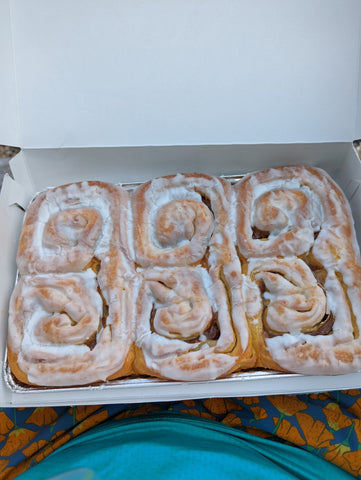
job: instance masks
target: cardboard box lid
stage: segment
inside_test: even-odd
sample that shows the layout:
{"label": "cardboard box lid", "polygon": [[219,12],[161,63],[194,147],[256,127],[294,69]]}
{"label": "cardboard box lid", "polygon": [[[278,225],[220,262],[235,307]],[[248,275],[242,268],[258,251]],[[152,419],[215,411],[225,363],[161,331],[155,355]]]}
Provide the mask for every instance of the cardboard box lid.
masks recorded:
{"label": "cardboard box lid", "polygon": [[87,0],[76,2],[69,0],[0,0],[0,105],[0,143],[12,144],[27,148],[97,146],[320,142],[351,141],[361,136],[361,2],[357,0],[272,0],[172,0],[109,0],[102,2]]}

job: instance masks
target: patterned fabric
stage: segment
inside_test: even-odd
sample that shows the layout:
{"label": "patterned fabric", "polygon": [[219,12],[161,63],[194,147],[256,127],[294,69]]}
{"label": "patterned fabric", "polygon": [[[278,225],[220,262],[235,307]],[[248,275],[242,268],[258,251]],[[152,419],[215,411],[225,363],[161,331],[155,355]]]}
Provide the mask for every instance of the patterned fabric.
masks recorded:
{"label": "patterned fabric", "polygon": [[62,445],[95,426],[108,420],[118,420],[157,411],[179,412],[220,422],[255,435],[287,443],[308,450],[345,470],[357,478],[361,478],[361,390],[349,390],[305,395],[285,395],[261,397],[227,398],[127,405],[123,404],[95,406],[27,408],[16,408],[0,409],[0,480],[10,480],[42,460]]}

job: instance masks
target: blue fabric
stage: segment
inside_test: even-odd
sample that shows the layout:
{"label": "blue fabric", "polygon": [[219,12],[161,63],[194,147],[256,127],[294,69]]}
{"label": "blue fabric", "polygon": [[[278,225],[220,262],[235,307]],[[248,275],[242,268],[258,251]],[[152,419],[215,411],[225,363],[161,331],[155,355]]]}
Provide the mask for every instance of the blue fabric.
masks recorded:
{"label": "blue fabric", "polygon": [[213,421],[175,414],[159,413],[151,416],[115,421],[109,421],[74,439],[56,451],[41,463],[31,468],[18,477],[21,480],[44,480],[57,475],[66,474],[71,475],[74,469],[85,468],[97,478],[106,480],[117,479],[147,479],[151,478],[183,480],[193,478],[212,480],[221,478],[230,479],[239,479],[250,478],[254,480],[275,479],[280,480],[305,479],[349,479],[353,477],[344,471],[322,459],[302,449],[257,437]]}

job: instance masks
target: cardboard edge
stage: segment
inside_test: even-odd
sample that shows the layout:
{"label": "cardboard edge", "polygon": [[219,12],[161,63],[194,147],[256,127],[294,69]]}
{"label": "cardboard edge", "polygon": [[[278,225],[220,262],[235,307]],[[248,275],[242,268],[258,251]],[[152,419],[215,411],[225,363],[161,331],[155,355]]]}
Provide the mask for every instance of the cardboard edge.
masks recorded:
{"label": "cardboard edge", "polygon": [[15,196],[14,200],[25,209],[33,196],[34,188],[34,183],[29,169],[28,164],[26,157],[22,150],[9,161],[9,165],[13,178],[13,192]]}
{"label": "cardboard edge", "polygon": [[1,107],[0,124],[0,143],[7,145],[16,146],[19,144],[19,126],[18,103],[16,81],[15,62],[13,44],[13,37],[11,8],[11,4],[10,0],[0,0],[0,62],[1,66],[0,85],[0,103]]}
{"label": "cardboard edge", "polygon": [[[119,147],[85,147],[49,149],[23,149],[10,163],[15,180],[31,189],[35,193],[47,187],[53,186],[54,181],[58,184],[66,183],[70,181],[97,180],[124,183],[143,181],[167,173],[192,172],[206,170],[210,173],[220,175],[229,175],[243,173],[253,170],[258,162],[280,165],[303,162],[320,165],[325,163],[334,170],[339,158],[345,156],[350,147],[350,142],[298,143],[272,144],[268,143],[238,144],[158,145]],[[71,174],[67,173],[69,161],[72,163]],[[222,158],[227,158],[227,164],[223,165]]]}
{"label": "cardboard edge", "polygon": [[361,12],[360,10],[359,19],[359,46],[358,67],[358,71],[359,71],[357,88],[356,95],[356,108],[355,129],[354,140],[361,139]]}
{"label": "cardboard edge", "polygon": [[145,401],[149,402],[176,401],[201,398],[242,397],[301,393],[310,393],[360,388],[361,384],[361,372],[352,374],[343,375],[341,380],[336,376],[332,377],[316,376],[305,376],[294,374],[277,374],[276,378],[266,374],[257,376],[245,375],[240,378],[229,378],[206,382],[163,382],[151,384],[145,383],[131,384],[123,383],[125,385],[82,388],[76,392],[76,399],[72,398],[71,389],[66,389],[57,391],[29,392],[14,393],[4,384],[0,386],[0,390],[3,406],[21,407],[50,405],[55,406],[69,405],[69,401],[73,405],[107,404],[122,403],[141,403]]}

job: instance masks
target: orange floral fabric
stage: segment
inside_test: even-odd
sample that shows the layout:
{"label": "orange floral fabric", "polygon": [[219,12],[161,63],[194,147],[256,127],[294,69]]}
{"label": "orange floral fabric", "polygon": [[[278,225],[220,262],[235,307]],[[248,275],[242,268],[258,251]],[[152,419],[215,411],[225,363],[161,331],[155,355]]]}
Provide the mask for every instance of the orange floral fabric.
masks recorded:
{"label": "orange floral fabric", "polygon": [[217,421],[258,436],[280,442],[284,442],[310,451],[343,469],[357,478],[361,478],[361,390],[351,390],[305,395],[285,395],[258,397],[232,398],[223,398],[156,403],[104,405],[68,407],[23,408],[0,409],[0,480],[11,480],[27,469],[40,462],[58,448],[73,438],[104,422],[164,411],[173,411]]}

